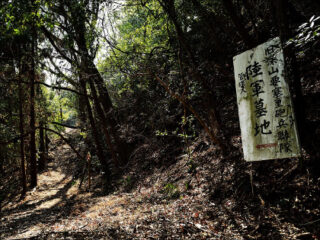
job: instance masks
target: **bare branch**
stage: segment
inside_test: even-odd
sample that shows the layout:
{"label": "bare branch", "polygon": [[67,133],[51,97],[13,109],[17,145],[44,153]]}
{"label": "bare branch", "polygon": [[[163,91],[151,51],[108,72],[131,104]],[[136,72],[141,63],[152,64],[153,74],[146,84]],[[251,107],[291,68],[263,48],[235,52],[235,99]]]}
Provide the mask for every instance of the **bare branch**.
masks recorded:
{"label": "bare branch", "polygon": [[76,126],[72,126],[57,122],[51,122],[51,124],[53,124],[61,126],[68,128],[76,129],[80,129],[81,127]]}
{"label": "bare branch", "polygon": [[55,40],[53,39],[58,39],[58,38],[49,32],[45,27],[41,27],[42,30],[45,35],[57,52],[66,60],[72,65],[74,64],[74,61],[71,59],[65,54],[63,52],[57,45]]}

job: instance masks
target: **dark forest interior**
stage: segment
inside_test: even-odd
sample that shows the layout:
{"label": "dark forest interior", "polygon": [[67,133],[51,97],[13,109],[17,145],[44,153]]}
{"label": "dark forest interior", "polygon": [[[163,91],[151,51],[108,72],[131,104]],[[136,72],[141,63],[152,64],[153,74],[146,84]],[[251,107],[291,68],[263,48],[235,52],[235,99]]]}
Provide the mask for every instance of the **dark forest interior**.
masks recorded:
{"label": "dark forest interior", "polygon": [[[320,2],[316,0],[116,0],[2,0],[0,7],[0,239],[269,239],[320,239]],[[301,157],[245,162],[239,121],[233,57],[277,37],[281,39],[285,65],[285,80],[289,86],[301,147]]]}

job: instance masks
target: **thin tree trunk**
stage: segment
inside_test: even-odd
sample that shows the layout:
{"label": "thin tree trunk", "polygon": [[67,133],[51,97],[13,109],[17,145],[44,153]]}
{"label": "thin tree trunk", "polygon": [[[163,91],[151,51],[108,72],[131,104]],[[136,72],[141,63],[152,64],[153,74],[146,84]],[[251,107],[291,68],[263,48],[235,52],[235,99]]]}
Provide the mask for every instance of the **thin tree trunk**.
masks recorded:
{"label": "thin tree trunk", "polygon": [[[99,138],[99,135],[93,115],[92,110],[89,99],[88,97],[85,97],[87,112],[89,120],[91,127],[94,140],[96,145],[97,153],[98,158],[102,167],[105,172],[107,180],[108,182],[110,179],[110,172],[108,164],[105,158],[104,157],[102,145]],[[81,78],[80,82],[82,89],[82,90],[85,95],[87,94],[86,85],[85,81],[82,79]]]}
{"label": "thin tree trunk", "polygon": [[[113,108],[111,100],[108,91],[102,78],[99,72],[96,67],[92,61],[87,60],[89,68],[88,70],[89,74],[93,76],[93,79],[98,91],[99,95],[99,98],[96,93],[96,105],[99,105],[99,101],[100,102],[103,108],[104,112],[104,115],[102,112],[101,116],[104,116],[106,123],[110,128],[110,132],[109,136],[113,138],[115,142],[116,150],[121,158],[121,162],[124,163],[127,161],[127,147],[125,143],[120,140],[117,133],[116,128],[117,123],[116,122],[112,115],[112,108]],[[110,141],[111,143],[111,138]]]}
{"label": "thin tree trunk", "polygon": [[194,115],[206,132],[209,136],[212,142],[215,144],[219,145],[219,141],[209,128],[207,124],[205,122],[200,116],[197,111],[180,96],[172,91],[170,89],[167,84],[163,81],[156,75],[154,75],[156,79],[165,89],[172,97],[176,99],[186,108]]}
{"label": "thin tree trunk", "polygon": [[92,80],[90,79],[88,79],[90,88],[94,99],[97,112],[101,121],[101,123],[106,139],[108,145],[112,156],[112,158],[116,167],[119,167],[119,164],[116,153],[115,153],[114,149],[107,126],[106,118],[101,107],[97,94],[96,89]]}
{"label": "thin tree trunk", "polygon": [[27,189],[26,181],[25,162],[25,158],[24,139],[24,125],[23,106],[23,92],[20,75],[19,77],[19,118],[20,138],[20,150],[21,160],[20,164],[21,176],[22,195],[23,197],[26,193]]}
{"label": "thin tree trunk", "polygon": [[86,115],[85,109],[86,108],[82,107],[86,105],[86,101],[85,98],[87,97],[81,94],[81,95],[76,96],[78,97],[78,112],[79,118],[81,122],[80,126],[81,126],[82,130],[85,127],[86,123],[87,116]]}
{"label": "thin tree trunk", "polygon": [[88,173],[88,190],[90,193],[91,183],[91,157],[89,153],[87,156]]}
{"label": "thin tree trunk", "polygon": [[[120,156],[122,162],[126,162],[126,154],[127,148],[124,143],[120,140],[116,131],[116,126],[117,124],[115,120],[112,116],[112,109],[113,107],[110,96],[103,80],[100,74],[93,61],[89,56],[88,50],[85,44],[85,40],[84,31],[85,27],[80,24],[78,31],[79,36],[78,43],[83,53],[82,60],[84,63],[82,67],[82,71],[90,78],[92,78],[97,87],[96,102],[95,100],[96,107],[100,108],[99,104],[101,103],[104,112],[101,116],[103,115],[106,123],[110,128],[110,134],[108,133],[109,137],[106,137],[106,140],[110,139],[108,145],[111,144],[111,135],[115,142],[116,149]],[[106,133],[106,130],[103,131]],[[111,148],[110,149],[112,152]]]}
{"label": "thin tree trunk", "polygon": [[44,125],[42,121],[40,121],[39,128],[39,144],[40,142],[39,153],[40,156],[39,161],[39,169],[40,171],[45,169],[46,164],[45,147],[44,131],[43,126],[44,128]]}
{"label": "thin tree trunk", "polygon": [[3,166],[4,162],[4,157],[2,155],[2,150],[3,152],[1,145],[0,146],[0,173],[3,174],[4,174],[4,170]]}
{"label": "thin tree trunk", "polygon": [[61,102],[61,99],[59,99],[60,115],[60,120],[61,124],[63,121],[63,114]]}
{"label": "thin tree trunk", "polygon": [[[46,160],[48,160],[49,145],[50,140],[48,136],[47,130],[45,130],[45,135],[44,133],[45,137],[45,150]],[[47,125],[44,127],[47,128]]]}
{"label": "thin tree trunk", "polygon": [[[69,7],[72,19],[78,19],[75,21],[70,21],[74,28],[76,37],[73,39],[76,41],[80,51],[81,55],[82,65],[80,71],[88,76],[92,78],[97,88],[98,95],[98,101],[102,106],[107,124],[110,128],[110,132],[109,136],[113,137],[117,147],[118,152],[123,160],[123,150],[124,144],[122,144],[116,133],[116,121],[112,117],[111,113],[112,107],[112,103],[109,94],[102,78],[93,61],[93,57],[89,53],[87,45],[86,30],[87,32],[86,23],[86,16],[85,12],[80,9],[75,7],[76,5],[70,3],[66,5]],[[65,13],[63,10],[60,14],[64,15]],[[64,58],[69,59],[63,53]],[[121,146],[121,149],[118,147]]]}
{"label": "thin tree trunk", "polygon": [[[31,47],[31,63],[30,76],[29,74],[30,80],[30,131],[31,129],[30,138],[30,172],[31,178],[30,187],[33,188],[37,186],[37,169],[36,154],[36,150],[35,129],[35,76],[36,78],[35,71],[35,33],[33,33],[33,37]],[[34,28],[32,32],[35,32]]]}
{"label": "thin tree trunk", "polygon": [[2,150],[0,146],[0,173],[1,175],[4,174],[3,164],[4,158],[2,156]]}
{"label": "thin tree trunk", "polygon": [[181,45],[185,50],[189,59],[189,65],[192,69],[192,74],[199,83],[201,84],[205,91],[205,96],[208,102],[207,106],[209,115],[208,113],[210,123],[209,126],[202,121],[204,120],[199,120],[201,124],[205,129],[211,139],[213,143],[218,145],[224,154],[226,148],[223,142],[217,137],[217,133],[221,131],[219,122],[220,118],[214,100],[213,94],[207,84],[205,80],[201,74],[198,69],[198,64],[195,58],[191,47],[188,43],[187,39],[185,35],[182,30],[180,23],[178,21],[176,11],[174,7],[174,0],[170,0],[165,2],[159,1],[163,8],[167,13],[170,19],[174,25],[177,33],[177,38]]}
{"label": "thin tree trunk", "polygon": [[80,151],[77,151],[75,147],[71,144],[69,140],[65,138],[62,134],[54,130],[47,127],[44,127],[44,131],[45,129],[47,133],[48,131],[53,133],[59,136],[63,141],[67,143],[77,156],[78,158],[85,162],[86,161],[84,157],[78,152]]}

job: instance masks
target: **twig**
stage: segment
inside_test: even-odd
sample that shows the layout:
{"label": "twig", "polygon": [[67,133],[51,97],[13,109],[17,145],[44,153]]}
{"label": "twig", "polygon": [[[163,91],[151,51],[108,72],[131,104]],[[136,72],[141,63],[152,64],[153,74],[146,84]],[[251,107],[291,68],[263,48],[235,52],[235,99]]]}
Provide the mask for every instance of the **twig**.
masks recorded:
{"label": "twig", "polygon": [[252,194],[254,197],[254,193],[253,180],[253,176],[252,163],[250,163],[250,180],[251,186]]}
{"label": "twig", "polygon": [[76,126],[72,126],[65,124],[57,122],[49,122],[52,124],[58,125],[63,127],[75,129],[80,129],[81,127]]}
{"label": "twig", "polygon": [[320,219],[318,219],[316,220],[302,224],[300,224],[300,226],[304,226],[312,224],[318,222],[320,222]]}

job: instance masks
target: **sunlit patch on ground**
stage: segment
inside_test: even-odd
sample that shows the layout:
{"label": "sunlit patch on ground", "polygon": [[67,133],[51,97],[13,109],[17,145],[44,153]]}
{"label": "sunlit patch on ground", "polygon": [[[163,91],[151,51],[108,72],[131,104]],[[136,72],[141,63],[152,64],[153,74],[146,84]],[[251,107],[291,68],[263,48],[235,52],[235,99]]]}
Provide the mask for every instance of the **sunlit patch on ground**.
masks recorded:
{"label": "sunlit patch on ground", "polygon": [[48,209],[51,208],[56,205],[61,201],[61,198],[57,198],[50,200],[46,201],[43,203],[38,207],[37,206],[37,210],[46,209],[44,208]]}
{"label": "sunlit patch on ground", "polygon": [[[258,236],[255,232],[259,228],[264,231],[263,227],[279,229],[279,236],[289,236],[288,232],[293,231],[288,239],[295,239],[296,233],[302,232],[293,223],[287,222],[281,225],[282,219],[276,209],[263,209],[265,219],[269,219],[271,226],[258,225],[253,228],[249,225],[258,221],[255,215],[249,212],[244,217],[235,211],[237,204],[237,199],[231,197],[225,198],[218,203],[208,198],[208,180],[203,176],[209,176],[216,163],[215,159],[198,168],[199,173],[195,174],[191,181],[185,178],[179,178],[179,174],[184,174],[189,168],[186,157],[181,157],[174,167],[167,169],[165,173],[160,171],[149,176],[144,179],[144,184],[127,192],[118,191],[102,197],[95,186],[89,190],[86,177],[80,190],[79,187],[79,179],[75,180],[71,174],[73,167],[68,160],[73,156],[69,148],[58,145],[54,152],[55,160],[49,163],[47,171],[39,174],[39,186],[28,193],[24,200],[14,202],[4,208],[0,226],[0,239],[23,239],[27,238],[42,239],[160,239],[250,239],[243,236],[243,232],[250,228],[251,232]],[[180,193],[174,198],[164,190],[172,189]],[[186,192],[186,182],[194,186],[192,191]],[[169,180],[174,184],[169,184],[168,176],[173,177],[182,181]],[[99,183],[98,179],[93,179],[92,183]],[[234,170],[230,166],[230,173]]]}

